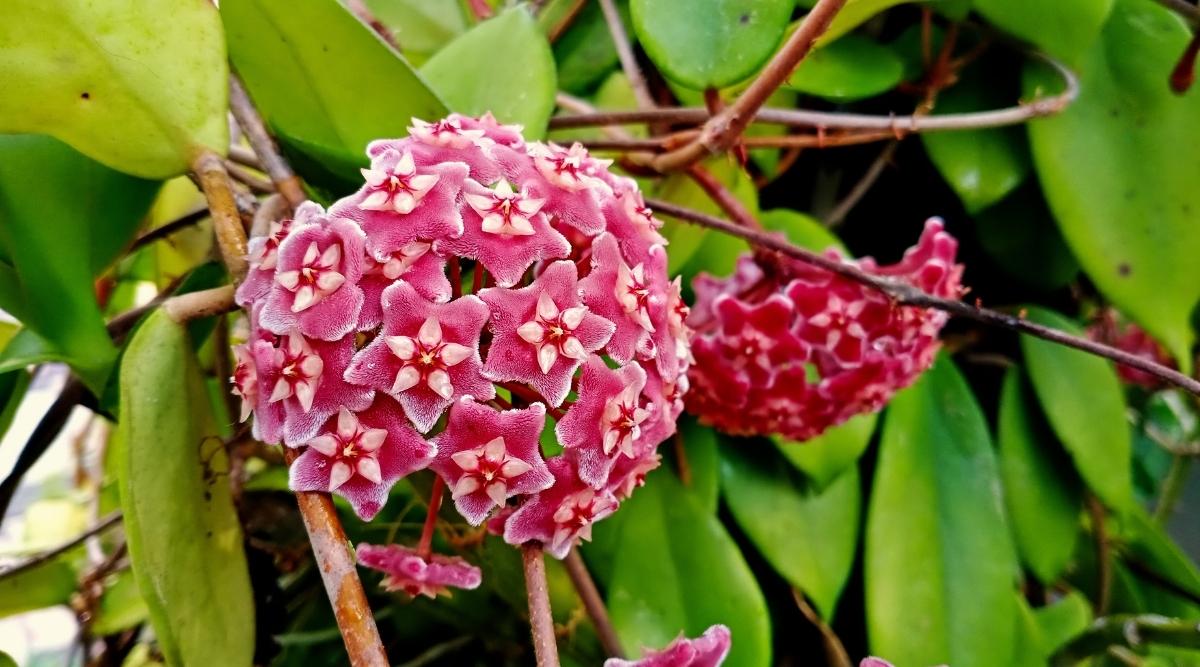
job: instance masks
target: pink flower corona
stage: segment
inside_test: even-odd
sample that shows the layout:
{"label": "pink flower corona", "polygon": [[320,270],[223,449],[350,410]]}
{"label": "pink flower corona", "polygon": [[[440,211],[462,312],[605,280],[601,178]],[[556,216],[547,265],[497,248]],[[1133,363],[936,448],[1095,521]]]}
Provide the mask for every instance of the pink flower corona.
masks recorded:
{"label": "pink flower corona", "polygon": [[[734,274],[724,280],[701,274],[693,283],[697,301],[687,321],[697,333],[690,350],[696,358],[689,375],[691,387],[685,398],[688,411],[721,431],[741,435],[777,434],[795,440],[807,440],[856,415],[878,410],[900,389],[909,385],[931,365],[939,345],[937,337],[948,316],[943,312],[893,304],[887,296],[841,276],[799,262],[783,260],[765,269],[750,255],[742,257]],[[946,298],[960,298],[962,267],[954,263],[957,241],[944,231],[940,219],[929,219],[918,243],[895,265],[879,266],[869,258],[853,261],[861,270],[911,284],[929,293]],[[828,250],[828,257],[850,262],[834,250]]]}
{"label": "pink flower corona", "polygon": [[[579,145],[568,147],[524,141],[519,127],[501,125],[491,117],[452,116],[431,123],[413,119],[409,138],[372,142],[360,189],[325,209],[309,202],[249,243],[250,274],[237,291],[237,301],[251,314],[249,339],[235,350],[234,388],[260,439],[300,450],[289,472],[292,489],[341,494],[365,521],[380,512],[394,483],[425,467],[441,478],[459,512],[473,525],[487,524],[514,545],[536,540],[560,558],[636,489],[658,462],[657,445],[672,435],[682,407],[692,353],[679,281],[667,278],[665,240],[632,179],[616,175]],[[419,548],[361,545],[360,562],[389,573],[387,587],[425,595],[478,583],[478,571],[463,563],[429,555],[427,535]],[[546,458],[541,445],[546,437],[557,437],[564,453]]]}
{"label": "pink flower corona", "polygon": [[699,638],[691,639],[681,636],[663,649],[646,651],[645,656],[637,660],[630,660],[611,658],[604,663],[604,667],[719,667],[724,661],[731,647],[731,636],[729,628],[723,625],[712,625]]}

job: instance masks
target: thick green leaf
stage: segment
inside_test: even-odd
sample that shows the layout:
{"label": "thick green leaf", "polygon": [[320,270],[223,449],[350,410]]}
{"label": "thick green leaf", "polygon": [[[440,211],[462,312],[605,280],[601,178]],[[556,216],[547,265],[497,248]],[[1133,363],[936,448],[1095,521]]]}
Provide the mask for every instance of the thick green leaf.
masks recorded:
{"label": "thick green leaf", "polygon": [[898,394],[889,407],[884,426],[866,531],[865,572],[868,629],[871,651],[901,665],[953,664],[958,667],[1009,666],[1017,621],[1013,595],[1017,564],[1003,512],[998,473],[986,423],[970,388],[949,359],[943,357],[914,385]]}
{"label": "thick green leaf", "polygon": [[835,101],[851,101],[874,96],[890,90],[901,81],[903,74],[903,64],[899,57],[888,47],[863,36],[852,34],[842,37],[812,52],[800,65],[785,84],[790,89]]}
{"label": "thick green leaf", "polygon": [[1164,531],[1162,527],[1154,523],[1139,507],[1124,518],[1127,525],[1123,526],[1127,542],[1125,549],[1127,559],[1137,562],[1192,596],[1200,598],[1200,572],[1193,561]]}
{"label": "thick green leaf", "polygon": [[770,663],[771,645],[769,619],[764,598],[736,545],[715,517],[705,512],[668,469],[661,468],[649,475],[646,485],[625,502],[617,516],[622,523],[607,594],[608,609],[622,642],[631,655],[642,647],[663,647],[681,633],[695,637],[714,623],[725,623],[736,638],[724,667],[764,667]]}
{"label": "thick green leaf", "polygon": [[[1030,161],[1024,133],[1019,127],[927,133],[920,136],[932,162],[960,199],[968,212],[975,213],[1003,199],[1022,183],[1030,171]],[[975,67],[955,85],[939,94],[935,114],[981,111],[1011,105],[1015,94],[1009,95],[1007,86],[997,85],[997,78],[991,70]]]}
{"label": "thick green leaf", "polygon": [[462,3],[457,0],[365,0],[365,3],[377,19],[393,30],[396,41],[400,46],[405,56],[411,59],[423,61],[446,44],[466,30],[467,24]]}
{"label": "thick green leaf", "polygon": [[133,627],[146,621],[148,617],[148,610],[138,588],[137,582],[131,572],[125,571],[112,576],[106,584],[95,610],[90,629],[94,636],[102,636],[114,634]]}
{"label": "thick green leaf", "polygon": [[1054,56],[1074,63],[1094,43],[1112,8],[1114,0],[1056,0],[1049,2],[1042,0],[973,0],[974,8],[989,21],[1002,29],[1030,42]]}
{"label": "thick green leaf", "polygon": [[769,230],[783,232],[792,243],[819,252],[833,248],[845,253],[845,248],[841,241],[828,228],[823,226],[819,221],[807,214],[789,209],[773,209],[762,212],[759,218],[762,225]]}
{"label": "thick green leaf", "polygon": [[274,128],[284,147],[297,159],[295,166],[302,175],[321,184],[345,184],[361,180],[356,169],[366,164],[365,147],[373,139],[405,136],[411,117],[431,120],[445,115],[446,107],[406,62],[374,32],[335,0],[295,0],[285,3],[262,0],[223,0],[220,5],[232,62],[264,117]]}
{"label": "thick green leaf", "polygon": [[9,0],[0,29],[0,121],[0,132],[34,132],[52,134],[112,168],[146,178],[164,178],[186,172],[197,152],[206,148],[224,154],[228,146],[226,58],[221,27],[213,5],[197,0]]}
{"label": "thick green leaf", "polygon": [[1034,615],[1042,636],[1043,647],[1047,655],[1052,654],[1069,640],[1084,630],[1092,620],[1092,607],[1086,598],[1077,591],[1071,590],[1063,597],[1050,605],[1035,610]]}
{"label": "thick green leaf", "polygon": [[[1110,508],[1122,512],[1130,508],[1132,500],[1131,457],[1132,441],[1125,415],[1126,405],[1115,370],[1110,362],[1095,356],[1027,335],[1021,335],[1021,345],[1034,390],[1052,429],[1071,456],[1080,475],[1089,488]],[[1026,316],[1031,321],[1076,334],[1082,333],[1077,325],[1058,314],[1041,308],[1029,307]]]}
{"label": "thick green leaf", "polygon": [[[1200,248],[1200,225],[1195,224],[1196,211],[1200,211],[1200,163],[1181,147],[1200,143],[1200,95],[1174,96],[1164,81],[1187,44],[1191,31],[1170,11],[1144,0],[1118,0],[1098,41],[1081,63],[1082,87],[1079,99],[1060,116],[1030,123],[1029,129],[1035,164],[1047,198],[1066,239],[1082,266],[1104,295],[1166,345],[1188,373],[1193,332],[1189,320],[1200,295],[1200,262],[1195,262],[1196,248]],[[1026,97],[1036,89],[1057,90],[1061,84],[1048,82],[1055,76],[1044,67],[1030,66],[1026,78]]]}
{"label": "thick green leaf", "polygon": [[25,394],[31,379],[30,373],[22,369],[0,373],[0,434],[6,433]]}
{"label": "thick green leaf", "polygon": [[1068,247],[1052,216],[1036,183],[1031,179],[1002,200],[975,215],[975,224],[980,243],[990,256],[1004,271],[1006,275],[1025,285],[1045,290],[1056,289],[1069,283],[1079,272],[1079,265]]}
{"label": "thick green leaf", "polygon": [[1081,489],[1078,478],[1035,404],[1031,403],[1020,370],[1011,367],[1005,377],[1000,400],[997,431],[999,464],[1005,493],[1005,499],[1017,548],[1023,560],[1042,583],[1050,585],[1057,581],[1069,563],[1080,534]]}
{"label": "thick green leaf", "polygon": [[[559,87],[566,92],[574,94],[584,94],[606,79],[612,71],[619,67],[619,59],[610,32],[599,3],[589,2],[573,21],[570,28],[553,44],[553,50],[558,66],[557,74]],[[625,25],[629,25],[628,1],[616,3]]]}
{"label": "thick green leaf", "polygon": [[[707,513],[715,515],[717,509],[720,484],[720,461],[717,431],[700,425],[695,419],[688,416],[680,419],[677,427],[683,442],[689,481],[688,489]],[[680,467],[680,463],[676,460],[676,468]]]}
{"label": "thick green leaf", "polygon": [[817,491],[786,466],[778,453],[754,443],[741,442],[722,446],[722,486],[725,499],[737,523],[775,570],[812,600],[819,613],[828,620],[833,617],[839,597],[851,571],[858,543],[861,496],[857,468],[848,470],[822,491]]}
{"label": "thick green leaf", "polygon": [[132,237],[157,192],[158,183],[121,174],[90,159],[57,140],[43,135],[0,135],[0,245],[12,259],[19,285],[16,303],[0,303],[53,348],[55,355],[68,361],[97,396],[102,389],[116,354],[104,325],[92,288],[93,277],[107,266]]}
{"label": "thick green leaf", "polygon": [[649,57],[666,77],[696,90],[726,87],[749,77],[773,54],[785,30],[794,6],[792,0],[631,0],[632,22],[639,41]]}
{"label": "thick green leaf", "polygon": [[556,81],[555,61],[546,38],[525,8],[515,7],[474,27],[437,52],[419,70],[453,111],[476,116],[489,111],[502,123],[516,123],[524,126],[526,138],[539,139],[544,136],[547,123],[555,105]]}
{"label": "thick green leaf", "polygon": [[856,463],[869,444],[877,422],[877,413],[856,416],[845,423],[834,427],[816,437],[800,443],[778,438],[773,438],[779,450],[790,463],[801,471],[816,488],[822,489]]}
{"label": "thick green leaf", "polygon": [[68,604],[77,587],[77,573],[64,556],[51,560],[18,574],[0,579],[0,618],[47,607]]}
{"label": "thick green leaf", "polygon": [[243,548],[243,539],[228,484],[228,461],[212,417],[209,399],[185,329],[158,310],[147,318],[134,335],[123,356],[121,371],[120,439],[124,442],[119,465],[121,500],[131,560],[160,647],[170,664],[248,665],[252,661],[254,645],[254,604]]}

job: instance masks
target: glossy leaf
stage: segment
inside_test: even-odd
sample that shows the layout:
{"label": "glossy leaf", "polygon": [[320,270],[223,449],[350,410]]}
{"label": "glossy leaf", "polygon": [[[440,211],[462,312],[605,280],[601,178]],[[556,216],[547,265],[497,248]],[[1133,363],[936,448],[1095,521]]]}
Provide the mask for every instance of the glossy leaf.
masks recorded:
{"label": "glossy leaf", "polygon": [[820,252],[833,247],[842,252],[846,252],[843,244],[828,228],[823,226],[819,221],[807,214],[789,209],[773,209],[762,212],[759,219],[765,229],[784,233],[789,241],[808,249]]}
{"label": "glossy leaf", "polygon": [[877,422],[877,413],[858,415],[845,423],[832,428],[812,439],[802,442],[793,442],[778,438],[774,439],[778,449],[789,462],[803,473],[816,488],[822,489],[848,469],[854,466],[869,444]]}
{"label": "glossy leaf", "polygon": [[1030,42],[1054,56],[1075,62],[1097,38],[1113,5],[1114,0],[1056,0],[1050,3],[1039,0],[973,0],[974,9],[996,26],[1020,38]]}
{"label": "glossy leaf", "polygon": [[1013,598],[1016,561],[1003,513],[998,473],[985,420],[967,384],[952,362],[943,357],[913,386],[899,393],[888,407],[868,515],[865,552],[867,621],[871,652],[903,665],[1008,666],[1010,661],[1017,619]]}
{"label": "glossy leaf", "polygon": [[[968,212],[975,213],[1003,199],[1022,183],[1030,171],[1030,161],[1023,131],[1020,127],[1011,127],[921,134],[921,139],[932,162],[958,196]],[[964,75],[961,81],[938,95],[935,114],[957,113],[987,110],[1011,105],[1016,96],[1015,91],[1009,95],[1007,86],[998,84],[1003,79],[990,70],[977,67]]]}
{"label": "glossy leaf", "polygon": [[0,579],[0,618],[48,607],[68,604],[77,587],[77,573],[64,557],[59,557],[17,574]]}
{"label": "glossy leaf", "polygon": [[367,6],[377,19],[393,30],[396,42],[400,45],[406,58],[423,61],[467,29],[464,7],[458,0],[364,0]]}
{"label": "glossy leaf", "polygon": [[1043,647],[1047,655],[1052,654],[1069,640],[1084,630],[1092,620],[1092,607],[1086,598],[1077,591],[1071,590],[1065,596],[1049,605],[1035,610],[1034,615],[1042,637]]}
{"label": "glossy leaf", "polygon": [[[1200,263],[1194,261],[1196,248],[1200,247],[1200,226],[1195,224],[1195,212],[1200,210],[1200,163],[1179,147],[1200,143],[1200,95],[1175,96],[1163,81],[1186,46],[1190,33],[1178,17],[1160,6],[1138,0],[1118,0],[1098,41],[1081,60],[1082,88],[1079,99],[1061,115],[1029,124],[1034,159],[1044,191],[1069,246],[1103,295],[1165,344],[1188,372],[1193,334],[1189,318],[1200,297]],[[1026,76],[1026,97],[1037,88],[1049,91],[1060,88],[1045,67],[1031,65]]]}
{"label": "glossy leaf", "polygon": [[798,67],[785,85],[792,90],[836,101],[851,101],[874,96],[890,90],[902,80],[903,66],[901,59],[889,48],[861,35],[851,34],[842,37],[812,52]]}
{"label": "glossy leaf", "polygon": [[554,57],[544,35],[525,8],[516,7],[477,25],[434,54],[419,70],[453,111],[475,116],[490,111],[502,123],[523,124],[526,139],[539,139],[544,136],[547,122],[555,106],[554,99],[557,88]]}
{"label": "glossy leaf", "polygon": [[642,647],[663,647],[681,632],[688,636],[696,636],[715,623],[725,623],[736,638],[724,667],[765,667],[770,664],[771,646],[769,622],[765,600],[737,547],[716,518],[706,513],[676,479],[669,469],[661,468],[649,475],[646,485],[624,503],[617,517],[623,517],[607,593],[608,609],[621,641],[631,655]]}
{"label": "glossy leaf", "polygon": [[282,144],[295,160],[295,167],[304,176],[321,184],[361,182],[357,169],[366,165],[365,148],[372,139],[405,136],[411,117],[429,120],[445,115],[447,109],[409,64],[376,34],[339,3],[331,0],[295,0],[286,4],[264,0],[222,0],[221,13],[227,35],[230,59],[265,119],[271,124]]}
{"label": "glossy leaf", "polygon": [[[568,93],[577,94],[586,93],[608,77],[610,73],[619,68],[619,59],[602,10],[599,3],[588,2],[572,22],[570,28],[553,44],[553,51],[558,65],[557,72],[559,87]],[[623,17],[624,25],[629,26],[629,11],[627,2],[618,2],[617,6]]]}
{"label": "glossy leaf", "polygon": [[1066,285],[1078,275],[1080,268],[1062,236],[1036,183],[1030,179],[1001,201],[977,213],[974,217],[976,232],[984,249],[1007,275],[1021,284],[1045,290],[1055,289]]}
{"label": "glossy leaf", "polygon": [[818,491],[789,469],[777,453],[763,447],[748,448],[748,443],[734,443],[721,448],[723,495],[734,518],[758,550],[779,574],[810,598],[823,618],[831,620],[854,561],[858,543],[861,496],[857,469],[849,469],[822,491]]}
{"label": "glossy leaf", "polygon": [[[717,510],[720,482],[720,458],[717,431],[703,426],[689,416],[681,418],[678,424],[679,435],[682,439],[686,461],[688,480],[687,488],[693,495],[702,509],[714,516]],[[669,446],[673,441],[668,440],[659,447]],[[677,469],[682,466],[676,458],[674,462]]]}
{"label": "glossy leaf", "polygon": [[[1132,441],[1125,415],[1125,400],[1114,368],[1110,362],[1087,353],[1022,334],[1021,345],[1032,386],[1052,429],[1067,450],[1084,482],[1110,508],[1121,512],[1128,509],[1132,501],[1131,460]],[[1058,314],[1041,308],[1028,307],[1027,318],[1032,321],[1075,334],[1083,333],[1074,323]]]}
{"label": "glossy leaf", "polygon": [[139,327],[124,353],[121,370],[120,437],[123,443],[120,464],[120,494],[131,560],[160,648],[170,664],[243,664],[251,663],[254,646],[254,604],[243,548],[243,538],[229,488],[229,464],[211,413],[209,399],[185,329],[157,310]]}
{"label": "glossy leaf", "polygon": [[128,570],[112,576],[106,585],[95,610],[90,629],[94,636],[104,636],[121,632],[145,622],[148,617],[147,607],[139,591],[135,578]]}
{"label": "glossy leaf", "polygon": [[1124,526],[1127,542],[1126,549],[1128,557],[1154,572],[1194,598],[1200,598],[1200,571],[1190,557],[1166,533],[1163,528],[1154,523],[1142,510],[1138,509],[1129,514],[1125,519],[1128,525]]}
{"label": "glossy leaf", "polygon": [[22,320],[31,332],[48,344],[50,355],[68,361],[97,396],[102,390],[116,353],[105,328],[92,286],[93,277],[108,266],[135,233],[158,188],[158,183],[121,174],[88,158],[55,139],[39,135],[0,135],[0,245],[11,258],[18,287],[0,307]]}
{"label": "glossy leaf", "polygon": [[696,90],[726,87],[747,78],[762,66],[774,52],[785,30],[794,5],[792,0],[631,0],[632,21],[638,40],[650,58],[666,77]]}
{"label": "glossy leaf", "polygon": [[1022,559],[1043,584],[1050,585],[1057,581],[1069,563],[1080,534],[1081,491],[1077,476],[1035,404],[1031,402],[1024,378],[1018,368],[1009,368],[1001,392],[997,430],[999,467],[1004,487],[1006,505],[1018,551]]}
{"label": "glossy leaf", "polygon": [[0,95],[0,132],[34,132],[54,135],[87,155],[115,169],[146,178],[164,178],[186,172],[197,152],[208,149],[224,154],[228,145],[226,61],[224,39],[214,6],[192,0],[116,0],[105,2],[78,0],[12,0],[6,4],[4,20],[0,24]]}

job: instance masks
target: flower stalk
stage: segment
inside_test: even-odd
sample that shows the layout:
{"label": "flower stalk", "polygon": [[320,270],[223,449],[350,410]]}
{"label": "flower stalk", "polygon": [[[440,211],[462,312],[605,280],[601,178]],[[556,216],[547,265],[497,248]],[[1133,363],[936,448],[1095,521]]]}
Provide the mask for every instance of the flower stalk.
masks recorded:
{"label": "flower stalk", "polygon": [[541,545],[531,542],[521,547],[530,617],[530,621],[537,667],[560,667],[554,625],[551,612],[543,551]]}

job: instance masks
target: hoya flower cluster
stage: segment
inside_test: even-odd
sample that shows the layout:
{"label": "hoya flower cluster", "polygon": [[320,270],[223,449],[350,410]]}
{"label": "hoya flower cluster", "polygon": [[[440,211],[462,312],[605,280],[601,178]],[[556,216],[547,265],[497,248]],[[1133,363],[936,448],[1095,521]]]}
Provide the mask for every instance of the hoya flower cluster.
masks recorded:
{"label": "hoya flower cluster", "polygon": [[[614,175],[582,148],[524,141],[518,127],[501,125],[488,115],[478,119],[454,115],[433,124],[414,120],[408,138],[373,142],[362,188],[324,210],[310,203],[250,243],[251,271],[236,296],[251,315],[251,338],[236,350],[235,390],[255,416],[254,432],[261,440],[303,450],[290,469],[293,489],[334,492],[346,498],[364,520],[377,515],[397,479],[428,467],[444,480],[460,513],[474,526],[494,515],[508,543],[540,542],[559,558],[636,488],[658,461],[656,446],[673,432],[686,384],[689,336],[678,282],[668,281],[663,239],[633,180]],[[446,565],[403,550],[365,550],[365,560],[406,574],[391,584],[428,595]],[[563,445],[562,453],[545,459],[540,444],[545,436]]]}
{"label": "hoya flower cluster", "polygon": [[[807,440],[857,414],[879,410],[896,391],[912,383],[932,362],[938,348],[938,333],[948,318],[944,312],[895,305],[887,296],[844,277],[785,258],[764,268],[750,255],[740,258],[735,274],[723,280],[702,274],[693,283],[697,299],[687,323],[696,330],[687,408],[704,422],[731,434],[778,434],[794,440]],[[957,244],[936,218],[928,221],[919,242],[895,265],[879,266],[869,258],[855,261],[866,272],[908,282],[936,296],[959,298],[962,267],[954,263]],[[828,257],[842,259],[836,250],[828,250]]]}

